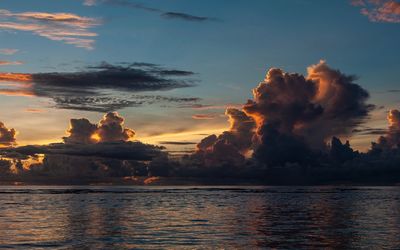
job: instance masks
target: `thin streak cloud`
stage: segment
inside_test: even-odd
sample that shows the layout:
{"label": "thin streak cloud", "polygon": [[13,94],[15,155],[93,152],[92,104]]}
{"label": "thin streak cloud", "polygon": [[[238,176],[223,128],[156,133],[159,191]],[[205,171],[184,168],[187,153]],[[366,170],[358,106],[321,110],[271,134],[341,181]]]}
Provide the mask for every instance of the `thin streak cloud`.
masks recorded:
{"label": "thin streak cloud", "polygon": [[24,63],[20,61],[0,61],[0,66],[4,66],[17,65],[21,65]]}
{"label": "thin streak cloud", "polygon": [[5,55],[12,55],[16,54],[19,50],[17,49],[3,48],[5,49],[0,49],[0,54]]}
{"label": "thin streak cloud", "polygon": [[219,21],[217,18],[202,16],[198,16],[186,13],[170,11],[167,11],[162,9],[149,7],[145,5],[125,0],[86,0],[82,3],[86,6],[94,6],[100,3],[111,5],[119,6],[142,10],[155,13],[159,13],[160,17],[167,19],[176,19],[191,22]]}

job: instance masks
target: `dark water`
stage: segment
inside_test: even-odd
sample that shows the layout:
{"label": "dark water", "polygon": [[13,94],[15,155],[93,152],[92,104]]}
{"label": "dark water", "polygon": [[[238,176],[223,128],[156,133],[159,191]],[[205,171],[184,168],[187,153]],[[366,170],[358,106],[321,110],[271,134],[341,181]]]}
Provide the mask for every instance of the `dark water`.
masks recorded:
{"label": "dark water", "polygon": [[378,249],[400,249],[400,187],[394,187],[150,187],[0,187],[0,248],[32,249],[151,249],[170,248],[196,249],[200,248],[251,249],[265,248],[314,249],[327,248],[344,249],[361,248]]}

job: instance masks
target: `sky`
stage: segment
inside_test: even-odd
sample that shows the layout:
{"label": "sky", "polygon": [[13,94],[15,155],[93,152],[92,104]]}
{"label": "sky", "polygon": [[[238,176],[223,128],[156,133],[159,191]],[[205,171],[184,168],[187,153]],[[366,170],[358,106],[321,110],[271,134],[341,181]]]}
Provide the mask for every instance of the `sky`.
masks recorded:
{"label": "sky", "polygon": [[[206,135],[219,134],[231,126],[224,114],[227,107],[240,107],[253,97],[252,91],[265,77],[267,71],[271,68],[307,75],[307,67],[325,60],[329,66],[348,75],[355,75],[357,84],[370,93],[367,102],[375,105],[361,126],[376,129],[385,129],[387,125],[386,117],[390,109],[399,108],[399,80],[400,8],[397,1],[372,1],[254,0],[250,1],[194,0],[143,1],[127,0],[17,0],[1,0],[0,5],[0,121],[10,128],[15,128],[18,145],[43,144],[62,141],[67,132],[71,118],[86,118],[96,123],[109,111],[116,111],[125,118],[125,127],[135,130],[135,138],[144,142],[166,146],[170,149],[190,149]],[[347,133],[343,138],[350,138],[354,149],[366,150],[378,135]]]}

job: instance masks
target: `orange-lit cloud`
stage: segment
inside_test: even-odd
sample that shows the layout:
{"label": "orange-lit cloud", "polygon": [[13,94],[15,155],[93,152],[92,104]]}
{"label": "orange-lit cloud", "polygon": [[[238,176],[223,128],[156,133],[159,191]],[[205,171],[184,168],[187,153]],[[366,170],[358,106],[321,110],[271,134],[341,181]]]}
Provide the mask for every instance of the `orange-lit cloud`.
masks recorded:
{"label": "orange-lit cloud", "polygon": [[192,116],[193,119],[200,120],[208,120],[213,119],[217,116],[214,115],[206,114],[196,114]]}
{"label": "orange-lit cloud", "polygon": [[11,73],[10,73],[0,73],[0,82],[31,82],[32,80],[32,75],[30,74]]}
{"label": "orange-lit cloud", "polygon": [[153,177],[146,178],[143,183],[146,185],[148,185],[153,183],[161,179],[158,177],[153,176]]}
{"label": "orange-lit cloud", "polygon": [[93,49],[94,43],[93,37],[97,36],[98,33],[90,32],[89,29],[102,23],[98,19],[86,17],[82,17],[71,13],[57,13],[35,12],[28,12],[14,13],[0,8],[0,17],[6,21],[0,22],[0,29],[31,32],[35,34],[55,41],[59,41],[79,47],[89,49]]}
{"label": "orange-lit cloud", "polygon": [[46,112],[44,110],[40,109],[31,108],[27,108],[26,110],[25,108],[25,112],[32,113],[41,113]]}

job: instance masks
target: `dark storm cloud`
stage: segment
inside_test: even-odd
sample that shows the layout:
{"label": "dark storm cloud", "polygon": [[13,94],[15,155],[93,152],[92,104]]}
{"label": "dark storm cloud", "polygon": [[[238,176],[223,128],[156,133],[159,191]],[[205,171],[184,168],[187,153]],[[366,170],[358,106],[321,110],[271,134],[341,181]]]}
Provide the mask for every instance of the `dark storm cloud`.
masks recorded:
{"label": "dark storm cloud", "polygon": [[87,67],[81,71],[69,72],[35,73],[31,74],[9,73],[0,73],[0,82],[12,82],[19,83],[11,88],[0,88],[0,94],[7,95],[14,95],[47,97],[53,99],[56,108],[81,110],[101,112],[115,111],[122,108],[140,106],[144,104],[150,104],[158,102],[166,103],[194,103],[200,99],[192,97],[171,97],[156,95],[134,95],[133,93],[143,92],[164,91],[180,88],[185,88],[195,86],[196,81],[187,77],[194,76],[194,72],[175,69],[167,69],[159,65],[148,63],[125,63],[114,65],[103,61],[101,64]]}
{"label": "dark storm cloud", "polygon": [[16,144],[16,130],[13,128],[10,129],[6,127],[4,123],[0,122],[0,146],[11,146],[15,144]]}
{"label": "dark storm cloud", "polygon": [[149,7],[145,5],[131,1],[125,0],[87,0],[83,3],[88,6],[93,6],[97,4],[98,3],[102,3],[110,5],[125,7],[142,10],[155,13],[159,13],[159,14],[162,18],[169,19],[177,19],[185,21],[193,22],[216,21],[218,20],[216,18],[192,15],[187,13],[179,12],[166,11],[162,9]]}
{"label": "dark storm cloud", "polygon": [[195,103],[201,100],[200,98],[190,97],[175,97],[155,95],[121,95],[118,97],[101,96],[95,97],[54,97],[55,107],[59,109],[65,109],[78,110],[100,112],[106,112],[115,111],[123,108],[132,107],[139,107],[143,105],[150,105],[158,103],[165,105],[166,104],[178,104],[185,103],[190,104]]}
{"label": "dark storm cloud", "polygon": [[387,130],[382,128],[375,128],[363,127],[365,128],[361,128],[353,129],[352,133],[354,134],[365,135],[382,135],[387,133]]}
{"label": "dark storm cloud", "polygon": [[162,147],[146,144],[137,141],[129,142],[118,141],[120,142],[106,142],[91,144],[73,144],[57,143],[46,145],[31,145],[18,147],[11,149],[6,149],[1,153],[8,152],[15,152],[24,155],[34,155],[39,154],[82,156],[91,157],[98,157],[125,160],[134,160],[143,161],[150,160],[162,153]]}
{"label": "dark storm cloud", "polygon": [[[32,75],[32,81],[34,85],[33,91],[36,95],[41,96],[64,95],[68,93],[76,95],[83,95],[96,93],[100,90],[126,91],[130,92],[149,91],[161,91],[194,86],[194,82],[187,79],[180,79],[176,77],[193,75],[193,72],[181,71],[170,71],[173,73],[166,75],[169,77],[163,77],[165,70],[155,66],[149,68],[144,67],[113,65],[106,63],[93,67],[88,67],[88,70],[76,72],[36,73]],[[185,72],[185,75],[181,73]]]}

